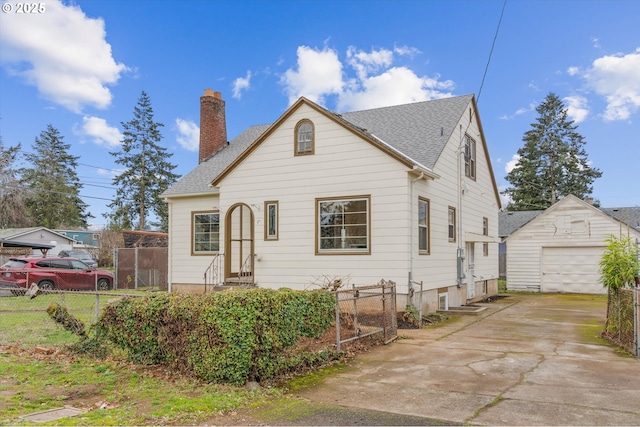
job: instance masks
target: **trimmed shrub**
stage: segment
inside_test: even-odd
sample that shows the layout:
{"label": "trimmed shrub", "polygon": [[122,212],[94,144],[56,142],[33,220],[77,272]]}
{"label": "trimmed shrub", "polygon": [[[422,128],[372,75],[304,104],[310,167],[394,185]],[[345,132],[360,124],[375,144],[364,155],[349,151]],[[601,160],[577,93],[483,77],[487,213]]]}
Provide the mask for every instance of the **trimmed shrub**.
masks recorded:
{"label": "trimmed shrub", "polygon": [[318,338],[331,327],[335,312],[335,297],[328,291],[295,291],[288,289],[239,289],[203,295],[171,294],[157,294],[141,298],[127,298],[108,306],[97,324],[98,336],[105,337],[119,347],[127,351],[132,361],[145,364],[170,363],[187,369],[207,382],[225,382],[238,385],[250,380],[259,381],[272,378],[279,373],[292,368],[298,363],[326,360],[327,356],[291,354],[287,350],[296,344],[300,337]]}

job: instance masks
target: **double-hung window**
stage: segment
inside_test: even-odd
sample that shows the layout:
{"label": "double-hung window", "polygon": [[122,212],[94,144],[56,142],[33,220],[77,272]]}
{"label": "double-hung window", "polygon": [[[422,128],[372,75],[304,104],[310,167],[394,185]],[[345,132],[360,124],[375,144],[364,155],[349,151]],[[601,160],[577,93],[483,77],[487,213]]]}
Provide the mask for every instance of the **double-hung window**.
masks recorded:
{"label": "double-hung window", "polygon": [[310,155],[314,153],[314,127],[312,122],[307,119],[303,119],[296,125],[295,130],[295,149],[294,151],[296,156],[301,155]]}
{"label": "double-hung window", "polygon": [[464,153],[465,167],[465,175],[475,180],[476,178],[476,142],[472,138],[465,134],[465,149]]}
{"label": "double-hung window", "polygon": [[430,212],[430,203],[428,199],[419,198],[418,203],[418,237],[419,253],[424,254],[430,254],[430,234],[429,230]]}
{"label": "double-hung window", "polygon": [[217,253],[219,250],[219,232],[220,220],[218,212],[193,212],[192,217],[192,253],[193,255]]}
{"label": "double-hung window", "polygon": [[370,254],[371,250],[370,231],[370,196],[357,196],[355,197],[316,199],[316,254]]}
{"label": "double-hung window", "polygon": [[448,239],[451,243],[456,241],[456,209],[453,207],[449,207],[448,210]]}
{"label": "double-hung window", "polygon": [[[489,235],[488,228],[488,219],[487,217],[483,217],[483,233],[484,237]],[[489,249],[489,245],[486,241],[484,244],[483,242],[483,256],[488,256]]]}

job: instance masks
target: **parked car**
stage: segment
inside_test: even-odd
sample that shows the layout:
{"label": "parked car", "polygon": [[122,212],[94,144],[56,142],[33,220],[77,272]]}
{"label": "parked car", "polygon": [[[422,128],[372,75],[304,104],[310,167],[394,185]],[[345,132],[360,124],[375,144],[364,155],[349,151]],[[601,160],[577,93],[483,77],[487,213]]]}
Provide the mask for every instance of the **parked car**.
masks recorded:
{"label": "parked car", "polygon": [[107,290],[112,288],[114,281],[114,275],[108,271],[94,269],[78,259],[61,257],[18,257],[12,258],[0,267],[0,283],[2,287],[9,288],[14,287],[27,288],[35,282],[41,289],[82,290]]}
{"label": "parked car", "polygon": [[78,259],[82,261],[86,264],[91,267],[97,268],[98,266],[96,260],[88,253],[84,251],[75,251],[60,251],[58,255],[60,257],[70,257]]}

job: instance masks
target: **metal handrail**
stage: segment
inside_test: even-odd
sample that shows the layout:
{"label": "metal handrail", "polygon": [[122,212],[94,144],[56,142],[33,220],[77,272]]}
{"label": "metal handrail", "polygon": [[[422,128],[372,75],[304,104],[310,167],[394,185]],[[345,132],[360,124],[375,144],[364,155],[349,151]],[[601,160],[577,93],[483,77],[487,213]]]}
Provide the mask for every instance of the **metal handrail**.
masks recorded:
{"label": "metal handrail", "polygon": [[206,285],[211,285],[216,286],[220,285],[221,264],[224,254],[220,253],[221,254],[216,254],[210,264],[207,268],[204,273],[204,277],[205,291],[206,289]]}
{"label": "metal handrail", "polygon": [[249,262],[252,260],[253,256],[252,254],[246,258],[241,267],[238,273],[238,285],[253,285],[254,281],[253,277],[253,272],[250,268]]}

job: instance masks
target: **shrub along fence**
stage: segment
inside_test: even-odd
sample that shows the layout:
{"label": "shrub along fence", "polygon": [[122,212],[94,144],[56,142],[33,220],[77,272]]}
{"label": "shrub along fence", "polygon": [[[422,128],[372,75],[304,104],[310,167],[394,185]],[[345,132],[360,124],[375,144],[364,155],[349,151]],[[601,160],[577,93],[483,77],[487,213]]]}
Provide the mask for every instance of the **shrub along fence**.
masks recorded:
{"label": "shrub along fence", "polygon": [[333,320],[335,297],[328,291],[303,291],[259,289],[240,289],[231,291],[200,295],[160,293],[146,298],[129,298],[107,306],[97,326],[97,336],[106,338],[127,352],[133,362],[145,364],[166,364],[193,373],[207,382],[222,382],[240,385],[248,381],[263,381],[301,365],[310,366],[327,360],[332,356],[329,350],[309,351],[296,345],[300,337],[317,338],[329,330]]}
{"label": "shrub along fence", "polygon": [[395,283],[382,282],[377,285],[334,291],[323,290],[305,291],[258,289],[239,289],[202,295],[193,295],[177,293],[114,290],[97,292],[42,290],[33,298],[22,290],[16,293],[8,291],[0,296],[0,344],[25,347],[41,347],[45,350],[80,344],[87,348],[107,345],[122,348],[133,362],[145,364],[163,363],[190,372],[207,381],[240,384],[248,380],[259,381],[272,378],[279,373],[326,362],[341,355],[341,346],[347,342],[377,334],[387,343],[397,336]]}
{"label": "shrub along fence", "polygon": [[635,356],[640,358],[640,288],[635,289],[627,288],[619,288],[621,289],[609,291],[607,311],[607,320],[604,335],[609,339],[624,348]]}

